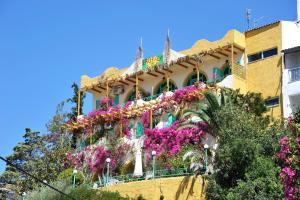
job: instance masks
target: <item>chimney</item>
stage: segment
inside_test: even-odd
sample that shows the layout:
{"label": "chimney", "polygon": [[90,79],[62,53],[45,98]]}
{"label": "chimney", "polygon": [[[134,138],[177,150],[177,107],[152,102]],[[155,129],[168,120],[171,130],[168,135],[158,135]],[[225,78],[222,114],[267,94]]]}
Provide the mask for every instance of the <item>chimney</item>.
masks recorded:
{"label": "chimney", "polygon": [[300,0],[297,0],[297,21],[300,21]]}

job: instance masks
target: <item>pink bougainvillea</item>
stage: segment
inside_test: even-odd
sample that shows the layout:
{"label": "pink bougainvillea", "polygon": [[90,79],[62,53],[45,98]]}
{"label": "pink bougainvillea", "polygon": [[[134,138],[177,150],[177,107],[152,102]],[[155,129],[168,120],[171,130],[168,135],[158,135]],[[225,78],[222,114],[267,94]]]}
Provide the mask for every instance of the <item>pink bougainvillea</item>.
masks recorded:
{"label": "pink bougainvillea", "polygon": [[110,166],[110,171],[113,172],[118,164],[123,161],[123,160],[125,156],[132,148],[132,146],[128,144],[124,143],[122,144],[117,145],[113,151],[104,146],[98,146],[94,147],[90,146],[87,147],[82,151],[78,153],[73,153],[75,154],[69,153],[67,155],[67,159],[70,160],[74,168],[79,169],[86,167],[92,173],[102,173],[106,171],[106,158],[110,158],[111,159]]}
{"label": "pink bougainvillea", "polygon": [[300,199],[300,128],[299,124],[295,123],[294,119],[290,117],[288,120],[288,127],[290,128],[292,135],[282,137],[279,142],[280,147],[281,147],[279,152],[276,156],[282,162],[282,167],[281,171],[279,175],[281,179],[284,186],[285,192],[285,199],[288,200]]}
{"label": "pink bougainvillea", "polygon": [[[135,103],[132,101],[127,102],[122,108],[118,105],[116,106],[112,106],[112,100],[108,98],[104,98],[100,103],[100,108],[91,112],[86,116],[81,116],[81,118],[76,120],[71,120],[65,124],[66,128],[71,131],[80,129],[84,129],[89,126],[97,125],[100,119],[106,122],[115,122],[120,120],[121,116],[125,116],[125,114],[127,118],[137,117],[128,113],[129,108]],[[172,107],[172,105],[181,103],[182,102],[190,102],[195,100],[204,98],[202,91],[206,89],[206,84],[198,84],[197,86],[193,85],[177,90],[170,95],[166,96],[164,95],[158,99],[159,103],[154,106],[153,110],[157,110],[161,108],[165,108]]]}
{"label": "pink bougainvillea", "polygon": [[154,150],[156,151],[158,156],[163,153],[168,155],[171,157],[179,152],[183,145],[188,144],[192,144],[198,146],[201,144],[201,139],[205,136],[207,128],[207,123],[198,123],[196,127],[190,128],[178,128],[181,121],[176,121],[173,125],[167,128],[157,129],[159,128],[150,129],[146,127],[144,135],[145,133],[144,147],[146,151],[147,158],[150,159],[151,157],[151,151]]}

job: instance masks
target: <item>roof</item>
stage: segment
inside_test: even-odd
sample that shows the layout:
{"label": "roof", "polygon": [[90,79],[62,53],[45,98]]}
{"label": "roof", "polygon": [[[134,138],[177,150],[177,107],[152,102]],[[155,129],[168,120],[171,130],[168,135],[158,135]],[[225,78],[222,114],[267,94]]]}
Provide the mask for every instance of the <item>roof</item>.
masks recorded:
{"label": "roof", "polygon": [[296,46],[296,47],[289,48],[284,50],[281,51],[286,54],[290,53],[299,52],[300,50],[300,46]]}
{"label": "roof", "polygon": [[281,22],[279,19],[278,21],[270,22],[272,23],[265,24],[261,26],[247,30],[246,29],[245,33],[253,31],[258,29],[265,28],[265,27],[273,25]]}
{"label": "roof", "polygon": [[112,84],[117,82],[124,83],[126,79],[135,78],[135,74],[140,75],[146,73],[151,74],[151,71],[161,70],[168,70],[168,68],[175,64],[180,65],[185,63],[182,62],[188,62],[192,60],[197,62],[197,60],[204,56],[213,56],[214,53],[222,52],[222,50],[228,51],[232,44],[237,50],[242,51],[245,47],[245,38],[244,34],[238,31],[233,29],[233,30],[228,31],[224,37],[218,40],[212,42],[207,40],[200,40],[195,43],[191,48],[178,52],[171,49],[170,61],[168,63],[158,64],[154,66],[150,69],[144,70],[132,70],[135,62],[130,66],[128,68],[120,69],[113,67],[106,70],[99,76],[92,78],[86,75],[81,76],[81,83],[80,85],[82,90],[85,91],[89,90],[95,87],[98,87],[104,90],[107,84]]}

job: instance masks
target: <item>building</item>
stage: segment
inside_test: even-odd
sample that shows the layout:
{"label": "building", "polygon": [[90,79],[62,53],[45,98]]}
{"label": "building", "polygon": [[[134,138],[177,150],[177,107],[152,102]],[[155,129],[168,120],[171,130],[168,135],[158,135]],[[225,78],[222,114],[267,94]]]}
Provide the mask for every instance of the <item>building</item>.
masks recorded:
{"label": "building", "polygon": [[[93,161],[97,157],[101,157],[101,162],[96,163],[94,174],[96,174],[101,182],[99,170],[102,166],[102,180],[107,183],[108,175],[105,180],[103,174],[106,162],[108,163],[107,174],[109,174],[109,161],[104,159],[107,155],[97,152],[97,148],[103,152],[110,143],[109,138],[120,141],[124,144],[131,144],[135,150],[131,157],[127,155],[120,159],[115,159],[115,163],[119,160],[134,160],[133,177],[149,179],[149,170],[145,173],[143,168],[149,154],[155,164],[156,146],[164,143],[167,147],[171,143],[163,142],[163,139],[153,139],[146,131],[159,135],[163,135],[159,131],[169,128],[166,132],[177,135],[170,127],[174,124],[182,122],[177,113],[187,108],[194,109],[193,104],[196,100],[203,98],[203,91],[215,89],[219,87],[238,89],[243,93],[252,92],[260,93],[266,99],[265,103],[268,108],[268,115],[274,118],[288,117],[292,113],[295,106],[299,105],[300,97],[300,26],[298,21],[278,21],[243,32],[235,30],[229,30],[221,39],[211,42],[204,39],[195,42],[193,46],[188,49],[177,51],[171,49],[171,43],[168,33],[163,53],[144,59],[142,45],[138,49],[136,58],[128,68],[120,69],[113,67],[107,69],[98,77],[81,76],[80,92],[90,92],[93,96],[93,110],[86,116],[79,115],[76,119],[65,124],[68,130],[79,138],[77,146],[80,153],[74,155],[75,159],[82,160],[85,150],[87,156]],[[188,143],[211,150],[212,158],[218,145],[215,138],[201,128],[194,131],[198,141],[189,142],[191,130],[186,130]],[[154,140],[154,146],[147,146],[147,137]],[[89,148],[81,148],[82,141],[90,143]],[[152,177],[155,178],[155,168],[153,163],[152,170]],[[210,170],[210,166],[206,162],[205,171]],[[199,123],[199,119],[191,117],[192,121]],[[94,135],[99,136],[94,141]],[[173,145],[168,152],[172,152]]]}
{"label": "building", "polygon": [[284,61],[283,80],[283,99],[284,117],[286,118],[290,116],[300,105],[300,46],[296,46],[298,47],[295,47],[283,50]]}
{"label": "building", "polygon": [[91,78],[85,75],[81,77],[81,90],[92,93],[93,95],[93,108],[98,108],[100,100],[107,96],[113,97],[115,104],[124,104],[128,101],[134,99],[136,95],[135,85],[138,83],[138,88],[143,97],[153,98],[158,95],[169,86],[169,90],[179,89],[192,84],[197,81],[197,77],[201,81],[211,84],[215,83],[219,86],[227,87],[235,89],[239,89],[244,93],[249,91],[262,93],[263,97],[267,99],[266,104],[269,108],[269,114],[273,117],[281,117],[283,112],[282,109],[281,91],[282,57],[281,52],[283,48],[283,35],[291,22],[278,21],[264,26],[247,31],[243,33],[236,30],[230,30],[222,39],[212,42],[205,40],[199,40],[189,49],[184,50],[177,52],[171,49],[169,59],[167,63],[164,54],[144,59],[140,57],[138,68],[134,69],[135,63],[126,69],[109,68],[101,75],[97,77]]}

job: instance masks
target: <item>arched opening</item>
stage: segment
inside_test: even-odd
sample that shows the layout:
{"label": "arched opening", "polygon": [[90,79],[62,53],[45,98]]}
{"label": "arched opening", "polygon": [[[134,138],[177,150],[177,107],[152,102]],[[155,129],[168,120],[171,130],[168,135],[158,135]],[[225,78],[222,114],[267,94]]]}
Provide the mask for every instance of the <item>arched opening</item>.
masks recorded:
{"label": "arched opening", "polygon": [[[187,79],[185,83],[185,86],[189,86],[195,84],[193,83],[197,82],[197,73],[192,73]],[[207,76],[203,73],[200,72],[199,77],[199,81],[206,83],[207,81]]]}
{"label": "arched opening", "polygon": [[[135,86],[128,94],[125,102],[132,101],[134,101],[136,98],[136,91]],[[143,98],[149,96],[145,91],[144,89],[140,88],[139,87],[139,91],[141,98]]]}
{"label": "arched opening", "polygon": [[[164,92],[162,91],[167,91],[167,82],[168,81],[164,80],[157,86],[155,93],[155,95],[159,95],[160,94]],[[169,91],[176,90],[177,88],[177,86],[176,86],[174,81],[170,80],[169,81]]]}

